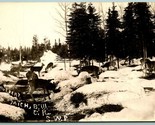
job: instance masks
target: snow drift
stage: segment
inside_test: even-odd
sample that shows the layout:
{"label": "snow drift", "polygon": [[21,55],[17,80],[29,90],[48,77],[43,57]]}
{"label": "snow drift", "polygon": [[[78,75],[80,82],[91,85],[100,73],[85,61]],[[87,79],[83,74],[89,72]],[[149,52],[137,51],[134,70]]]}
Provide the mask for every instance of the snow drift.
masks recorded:
{"label": "snow drift", "polygon": [[59,83],[58,82],[58,86],[61,90],[61,91],[53,96],[54,95],[50,95],[52,96],[54,100],[61,99],[67,94],[72,92],[80,87],[85,86],[83,85],[89,84],[91,83],[91,79],[90,75],[86,72],[81,72],[78,77],[72,78],[68,80],[62,81]]}
{"label": "snow drift", "polygon": [[45,51],[43,55],[40,59],[42,63],[46,64],[50,62],[56,62],[57,61],[58,55],[49,50],[50,51]]}
{"label": "snow drift", "polygon": [[[116,104],[124,106],[123,105],[122,101],[123,102],[127,100],[139,99],[143,97],[145,94],[143,87],[142,87],[138,85],[121,83],[109,82],[96,82],[91,84],[85,85],[79,88],[70,94],[65,95],[63,99],[61,100],[59,104],[56,104],[56,106],[60,111],[64,111],[69,112],[67,111],[74,112],[78,112],[86,110],[91,110],[102,106],[106,104]],[[72,104],[70,100],[72,95],[76,94],[74,93],[81,93],[86,96],[87,104],[81,103],[78,108],[75,108]]]}
{"label": "snow drift", "polygon": [[17,100],[17,98],[12,96],[8,93],[4,92],[0,92],[0,102],[4,102],[2,103],[6,102],[4,103],[9,102],[10,102],[14,100]]}
{"label": "snow drift", "polygon": [[73,77],[69,71],[61,70],[54,69],[48,72],[49,73],[44,74],[44,77],[47,79],[54,79],[55,82],[60,82],[66,80],[72,79]]}
{"label": "snow drift", "polygon": [[25,112],[24,110],[18,107],[13,106],[6,104],[4,104],[0,103],[0,116],[2,117],[3,116],[10,119],[11,120],[15,122],[23,121],[24,120],[24,116]]}
{"label": "snow drift", "polygon": [[82,121],[154,121],[155,117],[155,102],[153,101],[155,97],[155,95],[149,95],[151,96],[146,96],[142,98],[138,99],[131,100],[127,100],[123,102],[123,105],[125,108],[119,112],[110,112],[102,114],[98,113],[95,113],[89,116],[87,116],[83,119],[79,120]]}

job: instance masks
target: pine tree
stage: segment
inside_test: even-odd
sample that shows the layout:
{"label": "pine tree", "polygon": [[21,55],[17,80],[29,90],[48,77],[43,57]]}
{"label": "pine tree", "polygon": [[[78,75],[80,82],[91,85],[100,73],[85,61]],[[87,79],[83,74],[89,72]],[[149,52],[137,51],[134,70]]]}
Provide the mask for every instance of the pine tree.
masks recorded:
{"label": "pine tree", "polygon": [[32,49],[31,53],[33,61],[34,60],[38,60],[39,59],[38,52],[39,48],[38,39],[37,35],[35,35],[33,36],[32,45]]}
{"label": "pine tree", "polygon": [[138,49],[136,45],[137,45],[136,34],[136,29],[135,31],[136,27],[134,17],[134,5],[131,1],[131,3],[128,3],[128,5],[125,9],[124,11],[125,11],[124,15],[123,16],[123,27],[124,29],[122,33],[123,37],[124,45],[124,52],[126,57],[129,57],[129,66],[131,61],[134,57],[137,57],[139,49]]}
{"label": "pine tree", "polygon": [[60,57],[65,58],[67,58],[68,57],[67,52],[68,54],[67,45],[68,44],[62,44],[57,53]]}
{"label": "pine tree", "polygon": [[51,50],[51,44],[49,39],[48,38],[44,38],[45,50],[46,51],[47,50]]}
{"label": "pine tree", "polygon": [[118,12],[119,11],[115,10],[115,6],[113,4],[112,11],[110,8],[108,12],[108,17],[106,21],[107,25],[105,26],[107,26],[106,39],[106,51],[107,55],[116,55],[114,56],[119,57],[120,51],[121,50],[120,45],[122,43],[118,42],[120,41],[120,30],[119,32],[120,26],[120,22],[118,16]]}
{"label": "pine tree", "polygon": [[102,29],[100,29],[99,32],[99,36],[97,40],[96,39],[97,43],[96,42],[95,46],[94,50],[95,49],[94,55],[93,55],[96,60],[100,62],[104,62],[105,60],[105,31]]}
{"label": "pine tree", "polygon": [[91,45],[88,45],[92,48],[89,49],[89,54],[90,54],[89,56],[93,59],[102,59],[103,61],[102,57],[103,59],[105,54],[104,47],[104,42],[103,37],[104,33],[100,26],[101,26],[101,21],[100,17],[96,11],[95,7],[92,7],[94,6],[90,3],[88,6],[87,10],[88,10],[89,26],[90,30],[89,31],[89,44]]}
{"label": "pine tree", "polygon": [[70,56],[73,58],[79,58],[81,59],[85,57],[85,56],[89,56],[89,51],[90,47],[89,40],[89,21],[88,16],[86,10],[86,3],[79,3],[81,4],[74,3],[72,6],[71,12],[69,16],[68,30],[67,37],[66,41],[69,46]]}
{"label": "pine tree", "polygon": [[[136,25],[136,35],[138,36],[139,42],[139,46],[141,43],[141,48],[142,48],[140,52],[139,53],[140,56],[151,56],[155,55],[154,50],[155,49],[154,46],[155,46],[153,42],[154,33],[153,32],[153,27],[152,16],[153,16],[149,9],[151,7],[145,2],[135,2],[134,5],[134,9]],[[147,55],[146,53],[147,51]],[[144,54],[146,55],[143,55]]]}
{"label": "pine tree", "polygon": [[[79,3],[81,4],[74,3],[73,6],[72,11],[70,15],[69,22],[69,28],[67,37],[67,41],[66,41],[69,47],[70,53],[74,58],[78,58],[83,59],[81,58],[89,59],[89,65],[91,59],[99,59],[99,52],[104,53],[104,46],[100,46],[104,44],[100,42],[105,42],[103,41],[103,37],[101,34],[100,22],[101,23],[100,17],[97,13],[95,7],[90,3],[86,9],[86,3]],[[104,56],[106,54],[102,54],[102,59]],[[103,52],[101,52],[101,47],[103,50]]]}

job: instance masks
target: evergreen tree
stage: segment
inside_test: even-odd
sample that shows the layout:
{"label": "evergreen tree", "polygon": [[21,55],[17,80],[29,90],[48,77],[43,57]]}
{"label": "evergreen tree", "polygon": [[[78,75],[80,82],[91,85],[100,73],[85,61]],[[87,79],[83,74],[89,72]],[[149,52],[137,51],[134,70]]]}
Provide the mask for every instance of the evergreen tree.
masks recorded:
{"label": "evergreen tree", "polygon": [[95,7],[92,7],[94,6],[90,3],[88,6],[87,10],[88,10],[89,26],[89,43],[90,48],[88,53],[90,54],[89,57],[93,58],[91,59],[96,59],[100,60],[99,59],[103,60],[102,57],[103,59],[105,54],[104,47],[104,42],[103,37],[104,33],[100,26],[101,26],[101,21],[100,17],[96,11]]}
{"label": "evergreen tree", "polygon": [[55,42],[51,49],[51,50],[53,53],[57,53],[58,44],[55,39]]}
{"label": "evergreen tree", "polygon": [[22,53],[22,59],[23,61],[27,61],[32,59],[31,54],[31,48],[29,47],[24,47]]}
{"label": "evergreen tree", "polygon": [[125,11],[124,15],[123,16],[123,27],[124,29],[122,33],[123,37],[124,45],[124,54],[127,58],[128,55],[129,59],[129,66],[132,58],[133,59],[135,56],[136,58],[139,50],[137,46],[136,47],[137,42],[136,44],[137,41],[136,38],[137,40],[136,35],[136,29],[135,31],[136,27],[134,17],[134,5],[131,1],[131,3],[128,3],[128,5],[125,9],[124,11]]}
{"label": "evergreen tree", "polygon": [[81,4],[74,3],[72,6],[71,12],[69,16],[68,30],[66,41],[69,46],[70,56],[73,58],[79,58],[81,59],[85,57],[86,55],[88,58],[89,54],[89,50],[91,47],[89,41],[89,19],[86,10],[86,3],[79,3]]}
{"label": "evergreen tree", "polygon": [[13,61],[19,61],[20,55],[19,54],[19,50],[16,48],[12,49],[10,49],[10,59]]}
{"label": "evergreen tree", "polygon": [[41,56],[43,56],[43,54],[46,49],[46,47],[44,43],[40,43],[42,44],[39,44],[38,51],[38,58],[40,59]]}
{"label": "evergreen tree", "polygon": [[120,50],[123,49],[119,47],[121,47],[120,38],[120,30],[119,32],[120,26],[120,22],[118,16],[118,12],[119,11],[115,10],[115,6],[113,4],[112,11],[110,8],[108,12],[108,17],[106,21],[107,25],[106,40],[106,51],[107,55],[116,55],[114,56],[119,57],[120,55]]}
{"label": "evergreen tree", "polygon": [[39,59],[38,52],[39,48],[38,39],[37,35],[35,35],[33,36],[32,45],[32,49],[31,53],[33,61],[34,60],[38,60]]}
{"label": "evergreen tree", "polygon": [[68,58],[68,53],[67,44],[62,44],[57,53],[60,57],[64,58]]}
{"label": "evergreen tree", "polygon": [[[72,9],[69,20],[69,28],[67,36],[67,41],[66,41],[69,47],[70,53],[73,58],[78,58],[83,59],[81,58],[89,59],[89,63],[91,59],[99,59],[99,56],[97,55],[99,52],[104,53],[104,47],[105,46],[100,46],[102,41],[103,42],[104,42],[100,30],[101,30],[100,25],[101,22],[100,17],[97,13],[95,7],[90,3],[86,9],[86,3],[79,3],[81,4],[74,3]],[[104,54],[103,53],[102,58],[104,58]],[[103,49],[103,52],[100,51],[102,51],[101,48]],[[103,45],[103,43],[102,44]]]}
{"label": "evergreen tree", "polygon": [[[139,45],[138,43],[139,47],[141,44],[141,48],[142,48],[140,52],[139,51],[139,56],[147,56],[148,53],[148,56],[152,56],[155,55],[154,50],[155,49],[154,46],[155,46],[153,42],[154,33],[153,32],[153,27],[152,16],[153,16],[149,9],[151,7],[145,2],[135,2],[134,5],[135,20],[136,24],[135,23],[136,27],[136,34],[139,40]],[[145,54],[145,53],[147,52],[147,54],[146,55],[142,55]]]}
{"label": "evergreen tree", "polygon": [[51,50],[51,44],[49,39],[48,38],[44,38],[45,50],[46,51],[47,50]]}
{"label": "evergreen tree", "polygon": [[4,56],[4,54],[2,50],[0,50],[0,64],[1,64],[3,56]]}
{"label": "evergreen tree", "polygon": [[106,61],[105,60],[105,31],[102,29],[100,29],[99,32],[99,36],[97,40],[97,43],[95,45],[95,49],[94,47],[95,51],[94,54],[96,55],[93,55],[96,60],[100,62]]}

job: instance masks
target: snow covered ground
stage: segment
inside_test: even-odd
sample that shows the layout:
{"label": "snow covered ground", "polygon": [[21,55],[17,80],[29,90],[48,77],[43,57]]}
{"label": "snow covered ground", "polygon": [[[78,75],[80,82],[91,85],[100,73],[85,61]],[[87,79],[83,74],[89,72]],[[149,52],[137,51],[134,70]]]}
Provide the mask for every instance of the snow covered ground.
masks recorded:
{"label": "snow covered ground", "polygon": [[[45,53],[41,59],[41,63],[47,64],[53,62],[56,67],[50,70],[46,73],[42,73],[41,78],[48,79],[54,79],[58,84],[61,88],[61,92],[55,94],[53,93],[50,95],[52,99],[50,100],[55,102],[55,107],[60,111],[65,112],[68,114],[75,114],[77,113],[86,115],[84,117],[77,120],[82,121],[155,121],[155,104],[154,100],[155,96],[155,79],[149,80],[142,78],[144,75],[142,71],[140,71],[141,67],[139,61],[139,59],[135,61],[138,66],[132,67],[121,66],[117,71],[106,71],[100,74],[99,79],[91,78],[92,82],[91,84],[87,84],[83,83],[80,79],[78,79],[77,73],[73,67],[69,67],[69,61],[66,62],[66,70],[65,70],[63,61],[57,60],[57,56],[49,51]],[[17,80],[18,78],[11,76],[4,76],[3,70],[9,70],[8,64],[1,64],[0,69],[0,82],[9,81],[11,82]],[[102,106],[109,105],[122,106],[122,110],[118,111],[100,112],[96,109],[103,110]],[[77,93],[79,93],[85,97],[85,101],[79,102],[79,106],[76,107],[70,99]],[[77,60],[73,60],[71,63],[72,66],[77,64],[80,62]],[[94,64],[98,66],[98,63],[94,62]]]}

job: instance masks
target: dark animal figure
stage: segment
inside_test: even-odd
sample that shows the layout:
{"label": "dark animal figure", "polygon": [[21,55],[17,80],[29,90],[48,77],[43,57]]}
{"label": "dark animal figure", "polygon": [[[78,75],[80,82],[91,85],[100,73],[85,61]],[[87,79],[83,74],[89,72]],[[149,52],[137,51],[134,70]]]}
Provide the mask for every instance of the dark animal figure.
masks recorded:
{"label": "dark animal figure", "polygon": [[39,88],[43,89],[44,91],[44,96],[46,91],[50,100],[50,98],[49,95],[49,93],[50,95],[49,90],[51,90],[55,93],[59,92],[60,90],[61,89],[57,88],[57,85],[53,83],[51,83],[51,80],[39,79],[38,80],[37,74],[33,73],[35,72],[29,71],[26,75],[26,76],[28,80],[29,88],[29,92],[33,100],[34,101],[35,101],[33,96],[33,92],[37,90]]}
{"label": "dark animal figure", "polygon": [[22,67],[21,63],[17,64],[12,64],[11,67],[10,71],[18,74],[15,75],[18,77],[20,76],[20,72],[22,68]]}
{"label": "dark animal figure", "polygon": [[0,84],[0,92],[5,92],[6,91],[6,87],[5,89],[4,84]]}
{"label": "dark animal figure", "polygon": [[146,68],[147,64],[149,64],[151,62],[148,58],[144,59],[142,58],[141,60],[140,58],[141,68],[142,69]]}
{"label": "dark animal figure", "polygon": [[27,80],[29,81],[33,79],[34,81],[34,79],[38,79],[38,75],[32,71],[31,70],[27,72],[26,75]]}
{"label": "dark animal figure", "polygon": [[116,66],[116,62],[113,61],[107,62],[101,66],[103,68],[107,68],[108,71],[111,66],[115,69],[114,70],[118,69],[114,66]]}
{"label": "dark animal figure", "polygon": [[102,72],[102,69],[96,66],[86,66],[82,67],[78,72],[78,76],[82,71],[85,71],[92,75],[92,76],[96,76],[94,77],[99,78],[99,74]]}
{"label": "dark animal figure", "polygon": [[48,95],[50,95],[49,90],[51,90],[55,93],[59,92],[59,89],[57,89],[57,85],[55,84],[50,83],[51,80],[39,79],[37,79],[29,81],[30,88],[29,92],[33,100],[34,100],[33,93],[33,92],[39,88],[43,89],[44,91],[44,96],[47,91],[47,93],[50,100],[50,96]]}
{"label": "dark animal figure", "polygon": [[28,80],[24,79],[20,80],[18,80],[15,85],[28,85]]}
{"label": "dark animal figure", "polygon": [[46,73],[49,68],[51,68],[49,69],[53,68],[53,63],[51,62],[46,66],[45,71]]}
{"label": "dark animal figure", "polygon": [[42,62],[42,66],[31,66],[30,69],[32,72],[38,72],[39,77],[40,75],[40,73],[44,65]]}
{"label": "dark animal figure", "polygon": [[146,67],[146,71],[147,69],[149,73],[152,73],[154,71],[155,73],[155,61],[147,60],[145,62]]}

